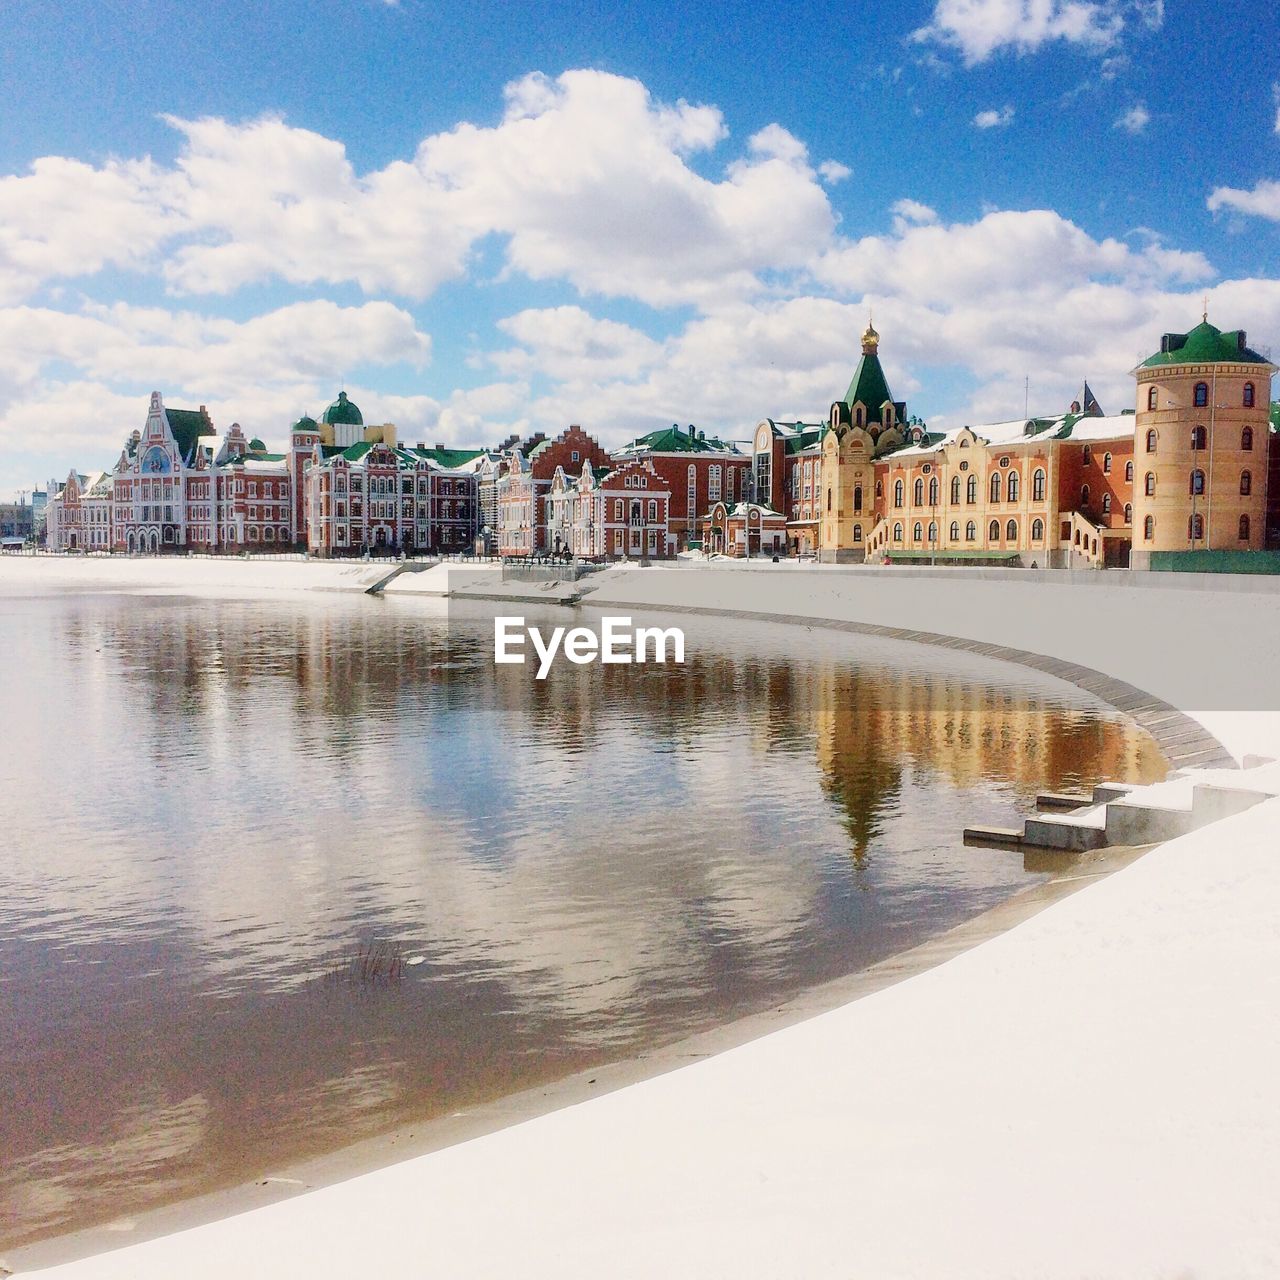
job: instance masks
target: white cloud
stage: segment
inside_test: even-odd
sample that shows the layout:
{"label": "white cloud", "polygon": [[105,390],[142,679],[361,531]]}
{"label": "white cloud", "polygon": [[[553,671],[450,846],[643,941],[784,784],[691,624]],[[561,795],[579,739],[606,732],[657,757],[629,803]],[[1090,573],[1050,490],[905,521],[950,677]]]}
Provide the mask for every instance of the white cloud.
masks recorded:
{"label": "white cloud", "polygon": [[936,42],[958,50],[967,66],[975,65],[1006,49],[1026,54],[1057,40],[1098,49],[1110,48],[1117,41],[1125,22],[1118,0],[936,0],[932,21],[912,34],[918,42]]}
{"label": "white cloud", "polygon": [[1151,119],[1150,113],[1143,103],[1137,103],[1114,121],[1113,127],[1124,130],[1135,136],[1144,132]]}
{"label": "white cloud", "polygon": [[1219,187],[1212,192],[1206,203],[1211,211],[1229,210],[1242,214],[1256,216],[1275,221],[1280,221],[1280,181],[1263,179],[1257,182],[1252,191],[1228,187]]}
{"label": "white cloud", "polygon": [[834,160],[828,160],[819,164],[817,171],[821,178],[831,186],[852,176],[852,168]]}
{"label": "white cloud", "polygon": [[981,111],[975,115],[972,122],[974,126],[981,130],[1006,127],[1011,124],[1015,114],[1015,108],[1011,105],[1007,105],[1001,109],[990,109]]}

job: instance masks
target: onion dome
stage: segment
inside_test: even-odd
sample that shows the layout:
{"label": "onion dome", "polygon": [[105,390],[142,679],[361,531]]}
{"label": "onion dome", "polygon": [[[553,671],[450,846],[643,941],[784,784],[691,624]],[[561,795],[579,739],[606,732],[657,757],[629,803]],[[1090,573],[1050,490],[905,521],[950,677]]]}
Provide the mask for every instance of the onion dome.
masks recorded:
{"label": "onion dome", "polygon": [[337,424],[363,426],[363,417],[361,412],[354,402],[349,400],[345,391],[340,391],[337,399],[326,408],[322,416],[322,421],[327,424]]}

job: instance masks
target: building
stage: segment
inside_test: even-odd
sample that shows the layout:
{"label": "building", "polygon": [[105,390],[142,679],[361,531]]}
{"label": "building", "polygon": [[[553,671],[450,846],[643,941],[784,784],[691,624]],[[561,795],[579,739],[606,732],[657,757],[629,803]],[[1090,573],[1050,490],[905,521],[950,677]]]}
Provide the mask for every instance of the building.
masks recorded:
{"label": "building", "polygon": [[611,455],[577,425],[572,425],[554,441],[544,439],[526,452],[516,445],[507,450],[504,469],[496,482],[498,517],[497,549],[502,556],[524,556],[549,553],[555,549],[547,537],[547,500],[557,468],[567,476],[580,476],[584,464],[612,470],[614,464]]}
{"label": "building", "polygon": [[745,495],[745,485],[751,464],[750,458],[734,444],[707,434],[691,425],[683,429],[675,424],[632,441],[614,454],[618,460],[646,459],[667,484],[670,494],[670,531],[675,540],[677,550],[683,550],[700,537],[700,518],[714,504],[723,500],[731,504]]}
{"label": "building", "polygon": [[598,466],[586,460],[577,476],[568,475],[562,467],[557,467],[546,499],[548,552],[595,560],[666,559],[676,556],[677,536],[671,531],[669,483],[652,459],[633,457],[613,467]]}
{"label": "building", "polygon": [[745,501],[732,505],[721,501],[714,504],[703,521],[702,541],[705,554],[723,554],[735,558],[761,554],[772,556],[786,554],[788,539],[788,522],[783,514],[763,504]]}
{"label": "building", "polygon": [[0,503],[0,543],[11,545],[22,545],[33,537],[35,527],[34,520],[33,505],[25,502]]}
{"label": "building", "polygon": [[1244,330],[1224,332],[1208,323],[1207,316],[1187,334],[1165,333],[1159,350],[1133,370],[1137,385],[1137,463],[1142,476],[1135,499],[1135,563],[1146,568],[1153,552],[1262,550],[1266,542],[1271,441],[1270,385],[1277,366],[1247,346]]}

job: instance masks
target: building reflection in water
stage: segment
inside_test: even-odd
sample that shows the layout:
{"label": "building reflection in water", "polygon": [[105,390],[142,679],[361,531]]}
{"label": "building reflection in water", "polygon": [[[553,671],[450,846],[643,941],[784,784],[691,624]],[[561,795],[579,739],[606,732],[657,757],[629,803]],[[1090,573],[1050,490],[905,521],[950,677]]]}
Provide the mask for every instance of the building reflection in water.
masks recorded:
{"label": "building reflection in water", "polygon": [[[493,666],[491,616],[424,603],[335,598],[260,601],[123,596],[8,599],[0,613],[0,702],[33,730],[40,749],[0,758],[0,790],[9,800],[9,855],[0,865],[0,907],[10,1098],[0,1115],[0,1246],[253,1176],[286,1160],[618,1057],[777,1001],[918,941],[1032,882],[1015,856],[962,847],[960,830],[971,821],[1013,822],[1037,790],[1160,777],[1164,766],[1148,737],[1080,692],[988,660],[834,633],[684,618],[688,662],[681,668],[558,665],[543,683],[526,667]],[[424,957],[398,984],[359,996],[320,981],[336,959],[380,939]],[[567,615],[547,612],[530,622],[561,626]]]}

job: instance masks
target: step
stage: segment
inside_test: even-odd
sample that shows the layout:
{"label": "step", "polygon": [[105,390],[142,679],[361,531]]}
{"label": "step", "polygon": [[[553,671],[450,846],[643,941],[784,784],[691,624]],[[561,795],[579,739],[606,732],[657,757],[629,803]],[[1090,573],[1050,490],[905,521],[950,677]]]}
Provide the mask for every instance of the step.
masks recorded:
{"label": "step", "polygon": [[964,828],[963,841],[966,846],[1009,848],[1017,848],[1023,844],[1023,832],[1015,828],[1006,828],[980,825]]}
{"label": "step", "polygon": [[1036,798],[1036,806],[1038,810],[1061,811],[1068,811],[1088,807],[1095,803],[1096,797],[1083,793],[1065,793],[1047,792],[1038,794]]}

